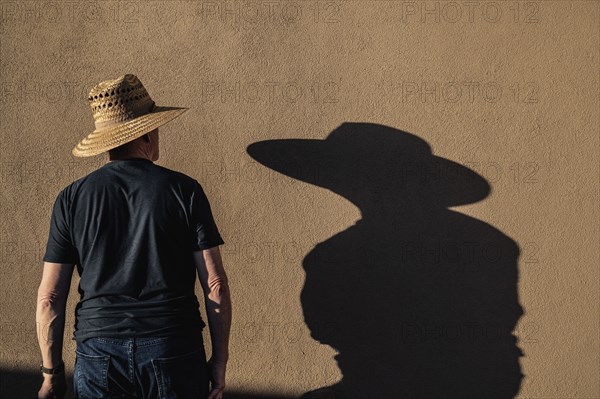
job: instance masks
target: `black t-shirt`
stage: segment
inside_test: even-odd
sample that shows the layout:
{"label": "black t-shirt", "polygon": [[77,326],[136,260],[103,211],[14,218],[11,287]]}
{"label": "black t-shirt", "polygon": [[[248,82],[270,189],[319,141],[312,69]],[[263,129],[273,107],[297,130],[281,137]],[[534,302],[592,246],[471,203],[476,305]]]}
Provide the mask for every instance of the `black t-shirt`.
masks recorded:
{"label": "black t-shirt", "polygon": [[209,202],[199,182],[185,174],[165,168],[142,157],[111,161],[67,186],[58,195],[53,208],[44,261],[76,264],[80,279],[79,289],[80,299],[75,311],[76,320],[73,338],[78,341],[91,337],[136,337],[165,336],[177,334],[199,334],[206,325],[201,318],[198,299],[195,294],[196,268],[192,252],[224,244],[213,217]]}

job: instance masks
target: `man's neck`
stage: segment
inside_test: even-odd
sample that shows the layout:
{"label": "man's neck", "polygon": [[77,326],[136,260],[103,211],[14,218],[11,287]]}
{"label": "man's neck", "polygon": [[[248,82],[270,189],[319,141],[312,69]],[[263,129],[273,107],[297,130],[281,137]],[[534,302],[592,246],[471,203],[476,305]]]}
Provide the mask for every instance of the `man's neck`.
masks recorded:
{"label": "man's neck", "polygon": [[147,160],[153,162],[152,159],[142,155],[130,155],[128,156],[118,157],[114,158],[110,158],[109,161],[110,162],[122,160],[138,159],[142,159]]}

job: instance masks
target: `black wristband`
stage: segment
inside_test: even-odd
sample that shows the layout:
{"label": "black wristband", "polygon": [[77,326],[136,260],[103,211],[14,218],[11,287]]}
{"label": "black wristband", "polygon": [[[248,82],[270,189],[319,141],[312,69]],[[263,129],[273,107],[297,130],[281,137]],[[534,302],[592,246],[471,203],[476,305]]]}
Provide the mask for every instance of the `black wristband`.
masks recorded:
{"label": "black wristband", "polygon": [[43,363],[40,364],[40,369],[42,373],[53,375],[55,374],[59,374],[63,372],[64,372],[64,362],[59,365],[53,368],[47,368],[43,366]]}

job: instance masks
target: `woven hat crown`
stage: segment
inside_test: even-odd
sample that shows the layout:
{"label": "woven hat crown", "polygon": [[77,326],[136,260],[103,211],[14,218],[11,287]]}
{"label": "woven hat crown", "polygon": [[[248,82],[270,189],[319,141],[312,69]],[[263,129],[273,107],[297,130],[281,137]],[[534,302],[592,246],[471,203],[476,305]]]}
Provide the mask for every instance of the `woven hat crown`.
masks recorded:
{"label": "woven hat crown", "polygon": [[126,74],[116,79],[101,82],[91,89],[88,98],[92,112],[96,129],[99,130],[118,125],[127,122],[150,112],[155,108],[155,104],[139,79],[134,74]]}

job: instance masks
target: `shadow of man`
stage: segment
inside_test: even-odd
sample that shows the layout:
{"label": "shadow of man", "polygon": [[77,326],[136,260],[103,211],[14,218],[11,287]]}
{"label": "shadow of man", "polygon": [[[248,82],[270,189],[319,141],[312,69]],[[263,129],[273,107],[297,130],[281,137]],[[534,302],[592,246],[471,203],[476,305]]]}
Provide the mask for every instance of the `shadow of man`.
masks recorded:
{"label": "shadow of man", "polygon": [[483,177],[458,163],[433,155],[429,145],[417,136],[382,125],[367,123],[343,123],[322,140],[294,139],[260,141],[247,146],[248,154],[263,165],[290,177],[331,190],[360,208],[362,218],[353,225],[314,247],[304,258],[305,282],[300,296],[305,320],[313,338],[337,350],[335,358],[344,378],[336,384],[307,392],[301,398],[478,398],[512,398],[518,393],[523,375],[518,361],[522,353],[512,332],[523,312],[517,294],[519,247],[513,240],[489,224],[447,208],[480,201],[490,193],[490,187]]}

